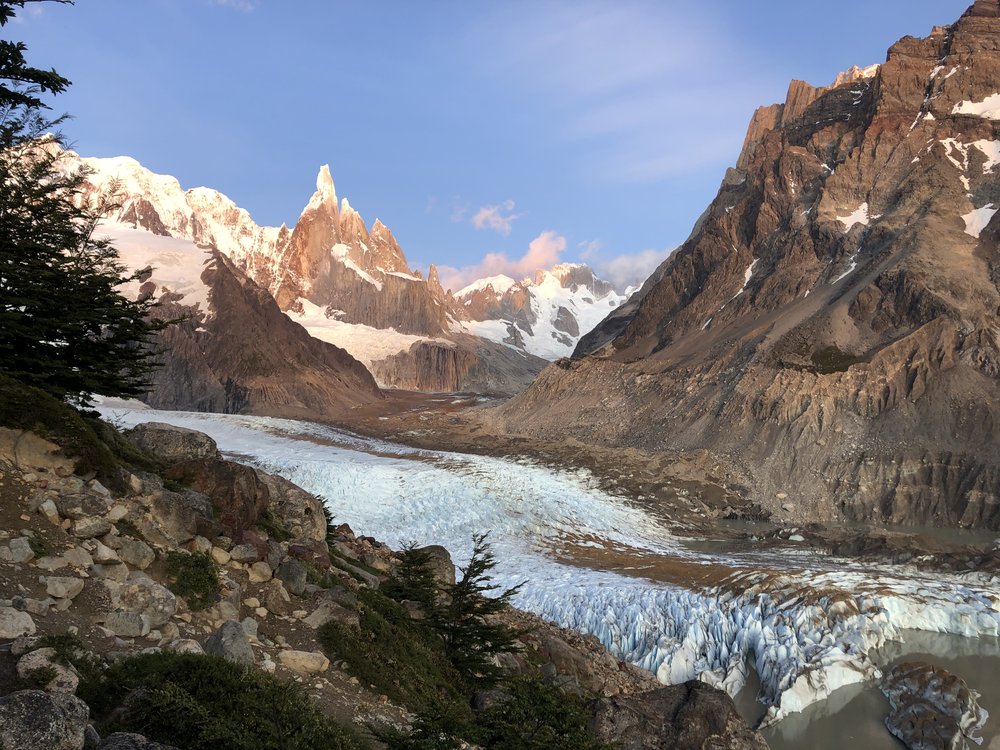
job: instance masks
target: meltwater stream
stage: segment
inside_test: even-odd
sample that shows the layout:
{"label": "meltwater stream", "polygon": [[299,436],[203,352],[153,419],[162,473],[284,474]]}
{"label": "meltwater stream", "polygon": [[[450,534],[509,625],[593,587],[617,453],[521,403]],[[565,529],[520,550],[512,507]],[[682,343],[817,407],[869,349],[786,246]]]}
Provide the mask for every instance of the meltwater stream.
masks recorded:
{"label": "meltwater stream", "polygon": [[615,655],[652,671],[665,684],[698,677],[737,695],[749,679],[760,684],[759,700],[768,707],[765,725],[804,709],[844,686],[873,679],[879,674],[872,654],[908,629],[972,637],[1000,635],[1000,581],[979,575],[928,574],[900,566],[882,568],[795,549],[731,554],[701,551],[676,536],[636,502],[601,491],[588,472],[556,470],[527,461],[417,450],[305,422],[267,418],[116,408],[109,403],[100,408],[106,417],[123,426],[157,420],[211,434],[224,453],[284,476],[325,500],[336,519],[397,548],[408,542],[446,545],[459,565],[469,558],[472,534],[488,531],[498,562],[494,577],[505,587],[526,581],[514,604],[565,626],[596,635]]}

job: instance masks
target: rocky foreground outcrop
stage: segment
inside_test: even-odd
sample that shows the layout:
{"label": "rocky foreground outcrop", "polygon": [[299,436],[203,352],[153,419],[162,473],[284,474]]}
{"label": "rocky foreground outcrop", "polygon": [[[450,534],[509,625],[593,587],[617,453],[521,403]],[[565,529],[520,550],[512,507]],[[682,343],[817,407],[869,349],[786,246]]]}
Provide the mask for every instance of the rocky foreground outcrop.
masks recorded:
{"label": "rocky foreground outcrop", "polygon": [[793,83],[785,104],[763,109],[754,117],[743,152],[687,242],[665,262],[635,296],[580,343],[575,357],[547,368],[532,387],[493,414],[497,429],[552,438],[564,435],[606,445],[635,447],[646,451],[708,449],[726,470],[728,480],[777,517],[1000,528],[1000,223],[995,217],[1000,201],[1000,125],[996,105],[1000,83],[1000,2],[979,0],[955,24],[895,43],[883,65],[843,77],[828,89]]}
{"label": "rocky foreground outcrop", "polygon": [[[104,664],[134,654],[208,654],[304,684],[318,705],[342,721],[405,727],[414,720],[408,710],[348,673],[346,662],[333,661],[320,646],[318,633],[334,622],[351,633],[365,618],[364,592],[379,588],[399,563],[399,555],[374,539],[356,536],[347,525],[331,527],[319,500],[283,479],[221,457],[214,442],[204,434],[152,422],[128,432],[129,441],[164,464],[157,472],[124,473],[115,493],[91,476],[75,474],[75,460],[35,434],[0,428],[0,724],[0,743],[5,750],[173,750],[139,735],[124,733],[97,734],[89,705],[74,695],[85,678],[75,664]],[[735,717],[732,701],[722,692],[700,684],[663,691],[648,673],[614,659],[595,639],[564,630],[515,609],[500,616],[521,633],[519,651],[498,658],[511,674],[536,674],[573,695],[595,699],[595,732],[630,747],[690,747],[761,748],[763,740]],[[218,571],[218,585],[199,592],[178,587],[182,576],[173,565],[196,559]],[[426,548],[437,580],[453,584],[456,572],[446,549]],[[657,720],[638,725],[634,717],[652,712]],[[412,606],[410,617],[423,618],[420,606]],[[73,660],[65,660],[65,648],[74,649]]]}

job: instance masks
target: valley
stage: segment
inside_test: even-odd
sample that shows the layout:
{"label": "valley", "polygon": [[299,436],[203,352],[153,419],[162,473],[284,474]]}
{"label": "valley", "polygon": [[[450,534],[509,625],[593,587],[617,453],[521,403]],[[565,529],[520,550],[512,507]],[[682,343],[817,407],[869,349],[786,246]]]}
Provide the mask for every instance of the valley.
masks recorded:
{"label": "valley", "polygon": [[[528,457],[500,458],[414,448],[315,424],[276,419],[156,411],[107,402],[100,409],[106,418],[125,426],[159,420],[211,434],[226,454],[282,475],[323,499],[334,515],[362,534],[376,536],[392,545],[442,543],[453,552],[459,565],[468,558],[471,534],[488,528],[499,559],[498,579],[505,587],[527,581],[515,600],[517,606],[575,630],[596,635],[612,654],[649,670],[667,684],[697,677],[736,695],[751,721],[763,714],[779,748],[783,732],[798,742],[810,742],[810,723],[823,726],[812,705],[830,716],[845,690],[853,699],[861,683],[871,697],[886,648],[898,657],[910,652],[908,638],[920,645],[911,652],[946,655],[955,643],[948,635],[973,639],[989,664],[1000,665],[1000,610],[991,572],[950,574],[891,562],[854,561],[809,548],[793,527],[789,539],[703,551],[707,526],[695,531],[650,510],[661,505],[626,491],[607,492],[588,469],[552,468]],[[748,682],[760,685],[755,701],[744,693]],[[805,725],[793,716],[804,711],[813,718]],[[992,742],[996,730],[988,726],[983,735]]]}

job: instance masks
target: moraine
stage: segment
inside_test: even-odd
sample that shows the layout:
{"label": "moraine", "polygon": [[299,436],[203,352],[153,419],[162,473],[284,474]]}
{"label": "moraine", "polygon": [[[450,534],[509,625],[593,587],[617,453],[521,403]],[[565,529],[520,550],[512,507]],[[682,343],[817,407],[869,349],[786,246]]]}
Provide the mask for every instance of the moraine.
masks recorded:
{"label": "moraine", "polygon": [[[362,437],[316,424],[269,418],[135,409],[106,402],[99,409],[105,417],[123,427],[149,421],[165,422],[209,433],[224,453],[282,475],[323,499],[339,522],[347,522],[359,534],[374,536],[397,548],[408,542],[446,545],[460,565],[470,555],[472,533],[488,531],[499,563],[495,577],[507,587],[527,579],[514,604],[566,626],[596,635],[615,655],[653,671],[662,682],[673,683],[697,677],[723,688],[747,705],[747,684],[760,686],[759,699],[766,707],[765,726],[805,710],[806,719],[832,691],[855,685],[835,698],[871,689],[878,674],[879,649],[900,648],[904,629],[975,638],[993,671],[1000,665],[1000,582],[985,575],[931,574],[904,566],[878,567],[790,547],[779,551],[705,552],[675,535],[660,521],[627,498],[604,493],[587,471],[558,471],[528,461],[419,450]],[[999,736],[991,721],[984,732],[987,738]]]}

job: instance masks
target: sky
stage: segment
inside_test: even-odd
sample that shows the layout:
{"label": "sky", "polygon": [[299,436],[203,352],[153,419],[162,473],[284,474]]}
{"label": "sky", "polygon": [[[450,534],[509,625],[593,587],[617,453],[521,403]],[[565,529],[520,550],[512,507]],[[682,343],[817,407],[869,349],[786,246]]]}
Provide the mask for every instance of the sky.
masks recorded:
{"label": "sky", "polygon": [[783,99],[791,78],[828,85],[842,69],[884,61],[887,47],[903,35],[926,36],[932,27],[955,21],[972,0],[840,0],[835,4],[793,0],[753,3],[740,0],[467,2],[448,0],[77,0],[77,4],[31,3],[2,34],[26,43],[31,64],[54,68],[74,84],[51,105],[74,116],[62,130],[82,156],[132,156],[154,171],[176,176],[183,187],[209,186],[225,193],[263,225],[293,224],[312,193],[319,165],[329,163],[339,194],[371,224],[377,217],[392,229],[413,267],[440,266],[444,283],[455,289],[479,276],[505,273],[518,278],[558,262],[587,262],[620,287],[639,282],[686,237],[737,157],[754,108]]}

